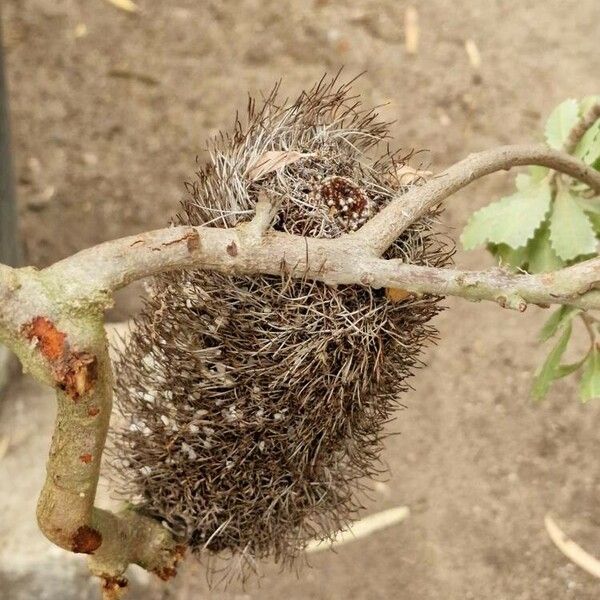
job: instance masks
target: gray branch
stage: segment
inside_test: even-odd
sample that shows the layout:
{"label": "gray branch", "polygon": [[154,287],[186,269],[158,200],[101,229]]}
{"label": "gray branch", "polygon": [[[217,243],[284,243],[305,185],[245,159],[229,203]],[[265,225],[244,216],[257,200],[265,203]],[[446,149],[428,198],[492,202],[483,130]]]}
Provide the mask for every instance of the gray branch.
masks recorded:
{"label": "gray branch", "polygon": [[505,146],[473,154],[452,166],[422,186],[412,188],[405,194],[397,196],[387,207],[376,215],[359,230],[358,235],[380,256],[406,228],[429,210],[442,202],[477,179],[501,170],[508,170],[517,166],[536,165],[547,167],[586,183],[591,189],[600,194],[600,173],[576,158],[543,145],[521,145]]}

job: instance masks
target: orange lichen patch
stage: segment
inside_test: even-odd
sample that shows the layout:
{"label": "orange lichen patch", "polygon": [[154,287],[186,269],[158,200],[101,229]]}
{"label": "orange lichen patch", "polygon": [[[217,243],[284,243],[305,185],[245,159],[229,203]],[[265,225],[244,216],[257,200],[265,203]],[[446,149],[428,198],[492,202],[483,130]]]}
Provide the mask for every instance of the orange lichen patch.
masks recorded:
{"label": "orange lichen patch", "polygon": [[23,327],[23,332],[28,340],[35,340],[43,356],[50,361],[55,361],[62,357],[65,351],[65,346],[66,334],[58,330],[54,324],[48,318],[39,316],[35,318]]}
{"label": "orange lichen patch", "polygon": [[47,317],[38,316],[23,326],[23,333],[28,340],[35,341],[42,356],[51,363],[54,378],[59,388],[64,390],[75,401],[92,389],[97,377],[97,361],[94,355],[84,352],[72,352],[69,347],[66,334],[60,331]]}
{"label": "orange lichen patch", "polygon": [[411,296],[411,294],[409,291],[399,288],[386,288],[386,297],[392,302],[401,302],[405,300]]}
{"label": "orange lichen patch", "polygon": [[86,453],[84,454],[83,454],[79,457],[81,462],[88,464],[92,462],[93,458],[91,454],[90,453]]}
{"label": "orange lichen patch", "polygon": [[98,415],[100,413],[100,409],[96,406],[90,406],[88,409],[88,414],[90,417],[94,417]]}
{"label": "orange lichen patch", "polygon": [[88,353],[83,352],[81,353],[73,353],[58,371],[59,379],[59,386],[75,401],[90,391],[95,383],[97,376],[97,361],[95,356]]}
{"label": "orange lichen patch", "polygon": [[83,526],[79,527],[73,536],[71,550],[75,553],[91,554],[101,546],[102,542],[102,536],[99,531],[84,524]]}

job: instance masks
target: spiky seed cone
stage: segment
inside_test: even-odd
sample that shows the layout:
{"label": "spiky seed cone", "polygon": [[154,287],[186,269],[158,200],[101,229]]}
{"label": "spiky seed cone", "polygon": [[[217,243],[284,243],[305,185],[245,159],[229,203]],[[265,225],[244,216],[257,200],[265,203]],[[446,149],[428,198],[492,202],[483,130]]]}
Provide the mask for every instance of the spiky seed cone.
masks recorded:
{"label": "spiky seed cone", "polygon": [[[273,276],[241,277],[201,271],[166,274],[156,278],[128,343],[116,364],[118,405],[128,425],[117,433],[113,445],[123,492],[145,512],[162,520],[194,550],[227,551],[248,561],[269,556],[286,563],[296,556],[309,538],[324,538],[346,525],[360,507],[357,493],[365,479],[377,474],[383,429],[418,362],[423,345],[437,334],[428,322],[439,310],[437,297],[405,298],[357,285],[332,287],[316,282]],[[276,89],[259,108],[250,101],[247,126],[237,122],[233,134],[221,136],[211,147],[212,162],[198,173],[179,221],[184,224],[232,227],[251,218],[260,194],[281,205],[274,228],[298,235],[333,238],[359,226],[403,189],[396,175],[405,161],[387,152],[374,162],[364,154],[388,137],[388,124],[380,122],[373,111],[363,111],[347,85],[338,85],[335,80],[322,81],[291,104],[279,104]],[[430,231],[435,214],[428,215],[408,230],[385,254],[414,264],[440,266],[448,263],[453,249]],[[280,168],[261,173],[260,163],[278,151],[301,153]]]}

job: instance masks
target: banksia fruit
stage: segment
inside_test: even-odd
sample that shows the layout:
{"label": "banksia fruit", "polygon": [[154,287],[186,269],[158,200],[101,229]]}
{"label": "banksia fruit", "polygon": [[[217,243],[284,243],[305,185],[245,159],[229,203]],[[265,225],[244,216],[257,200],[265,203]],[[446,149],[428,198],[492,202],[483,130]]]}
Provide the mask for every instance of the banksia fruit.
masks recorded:
{"label": "banksia fruit", "polygon": [[[437,334],[428,321],[439,311],[438,297],[418,297],[356,285],[333,286],[291,277],[285,264],[281,276],[241,276],[199,271],[174,272],[156,277],[129,339],[116,364],[116,396],[125,424],[113,437],[113,455],[123,495],[132,499],[138,510],[161,520],[195,552],[227,553],[247,564],[268,556],[284,563],[291,561],[311,538],[326,538],[347,525],[360,507],[360,489],[378,472],[383,430],[407,385],[406,379],[420,363],[421,348]],[[378,159],[369,158],[388,136],[388,127],[374,112],[361,109],[348,84],[340,85],[335,80],[323,81],[291,103],[279,103],[276,88],[259,106],[250,100],[246,125],[237,121],[233,134],[220,136],[210,147],[211,162],[198,173],[178,220],[182,224],[230,227],[251,219],[260,196],[279,208],[272,225],[276,230],[309,237],[333,238],[357,228],[416,180],[401,181],[405,159],[386,150]],[[418,265],[443,266],[449,262],[453,250],[433,229],[435,210],[412,225],[384,255]]]}

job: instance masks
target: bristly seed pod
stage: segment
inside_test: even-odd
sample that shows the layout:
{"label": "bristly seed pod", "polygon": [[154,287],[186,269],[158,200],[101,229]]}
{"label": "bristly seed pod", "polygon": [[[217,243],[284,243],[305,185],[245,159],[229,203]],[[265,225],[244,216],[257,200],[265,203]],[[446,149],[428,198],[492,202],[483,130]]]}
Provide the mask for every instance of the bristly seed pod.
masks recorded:
{"label": "bristly seed pod", "polygon": [[[124,497],[134,498],[138,509],[162,521],[195,551],[227,552],[251,566],[254,560],[269,556],[286,564],[299,554],[310,538],[325,538],[347,525],[361,506],[357,493],[378,472],[383,430],[420,359],[421,348],[437,334],[428,322],[439,310],[437,297],[390,299],[384,291],[361,285],[328,286],[321,283],[282,276],[231,276],[212,272],[188,271],[157,276],[128,342],[116,364],[116,396],[126,424],[113,437],[113,456]],[[276,88],[259,107],[250,101],[246,126],[237,121],[233,135],[223,135],[211,145],[211,162],[199,172],[178,220],[183,224],[231,227],[252,218],[258,197],[266,196],[280,208],[274,226],[279,231],[310,237],[333,238],[357,229],[405,188],[395,177],[407,160],[387,151],[375,161],[367,157],[388,137],[388,127],[374,112],[361,109],[348,84],[340,85],[334,80],[322,81],[291,104],[279,103]],[[412,264],[442,266],[449,263],[454,248],[431,230],[435,214],[431,213],[411,226],[384,255]]]}

